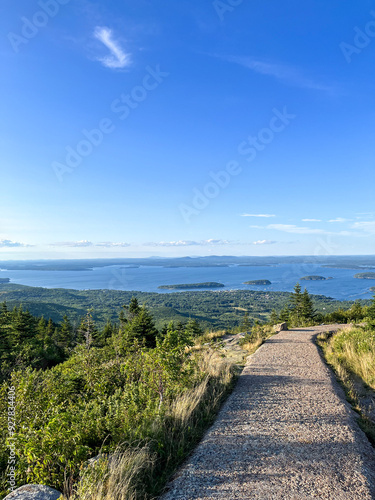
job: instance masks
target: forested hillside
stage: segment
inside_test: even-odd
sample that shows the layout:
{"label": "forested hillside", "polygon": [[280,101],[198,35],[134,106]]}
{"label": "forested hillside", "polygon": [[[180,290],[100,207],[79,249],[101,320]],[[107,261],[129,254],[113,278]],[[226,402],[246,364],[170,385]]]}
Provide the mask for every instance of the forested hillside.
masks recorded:
{"label": "forested hillside", "polygon": [[[190,318],[196,319],[204,327],[220,329],[224,328],[229,329],[241,325],[246,311],[253,323],[256,319],[263,321],[267,319],[273,309],[280,311],[288,302],[290,294],[286,292],[269,292],[245,290],[221,291],[201,291],[170,293],[159,293],[133,292],[110,290],[83,290],[49,289],[10,284],[0,284],[0,300],[6,300],[10,307],[21,304],[36,316],[43,316],[59,323],[66,314],[72,324],[78,326],[81,317],[85,315],[88,309],[93,308],[93,317],[99,326],[103,327],[109,319],[112,323],[117,320],[119,309],[130,301],[133,296],[148,307],[154,318],[156,324],[159,328],[167,321],[186,321]],[[317,311],[324,314],[341,308],[346,309],[350,308],[354,302],[348,301],[342,302],[322,296],[314,296],[314,305]],[[367,304],[371,301],[361,301],[362,304]]]}

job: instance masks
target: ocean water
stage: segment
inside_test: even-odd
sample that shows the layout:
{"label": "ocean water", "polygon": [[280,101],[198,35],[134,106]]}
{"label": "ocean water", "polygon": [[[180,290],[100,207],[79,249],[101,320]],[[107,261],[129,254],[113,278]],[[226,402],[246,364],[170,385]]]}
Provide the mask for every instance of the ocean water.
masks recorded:
{"label": "ocean water", "polygon": [[[353,269],[347,269],[325,268],[315,264],[283,264],[271,266],[253,266],[245,267],[234,265],[227,267],[189,267],[167,268],[160,266],[141,266],[137,268],[130,268],[118,265],[95,268],[91,271],[28,271],[22,270],[16,271],[0,270],[0,278],[10,278],[11,283],[48,288],[59,288],[83,290],[88,289],[104,289],[168,293],[180,293],[180,291],[159,290],[158,285],[164,285],[213,281],[223,283],[226,287],[219,290],[242,289],[246,290],[279,291],[292,291],[296,283],[301,277],[309,275],[317,275],[334,278],[327,281],[301,281],[302,288],[306,287],[309,293],[323,295],[342,300],[368,299],[375,295],[369,291],[370,286],[375,286],[375,280],[355,279],[354,275],[360,271]],[[243,281],[267,279],[273,284],[267,286],[254,286],[244,285]]]}

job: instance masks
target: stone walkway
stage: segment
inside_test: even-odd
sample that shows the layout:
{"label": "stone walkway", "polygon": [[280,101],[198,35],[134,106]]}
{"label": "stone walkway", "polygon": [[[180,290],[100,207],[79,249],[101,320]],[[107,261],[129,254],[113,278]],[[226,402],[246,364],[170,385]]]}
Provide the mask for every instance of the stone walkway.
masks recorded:
{"label": "stone walkway", "polygon": [[364,500],[375,498],[375,452],[356,422],[356,415],[346,401],[342,390],[323,361],[314,342],[314,337],[317,333],[338,328],[337,326],[323,326],[282,332],[268,340],[254,355],[249,358],[235,389],[221,410],[217,419],[193,454],[169,485],[163,500],[197,500],[221,498],[231,499],[310,499],[315,498],[341,500],[347,499]]}

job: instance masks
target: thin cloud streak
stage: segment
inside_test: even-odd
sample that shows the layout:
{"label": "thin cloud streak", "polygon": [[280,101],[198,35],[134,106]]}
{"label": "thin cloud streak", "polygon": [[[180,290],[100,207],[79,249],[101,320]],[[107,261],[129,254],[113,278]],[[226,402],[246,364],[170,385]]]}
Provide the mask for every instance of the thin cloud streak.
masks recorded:
{"label": "thin cloud streak", "polygon": [[329,223],[341,223],[350,222],[351,220],[352,219],[347,219],[339,217],[338,217],[335,219],[328,220]]}
{"label": "thin cloud streak", "polygon": [[240,215],[242,216],[240,217],[251,217],[268,218],[274,217],[277,215],[273,214],[249,214],[245,213]]}
{"label": "thin cloud streak", "polygon": [[50,244],[50,246],[59,247],[92,247],[93,245],[93,243],[89,241],[85,240],[80,240],[82,241],[70,242],[58,242]]}
{"label": "thin cloud streak", "polygon": [[157,246],[166,247],[175,247],[198,246],[205,246],[226,245],[230,243],[230,242],[226,240],[207,239],[209,240],[194,241],[192,240],[184,240],[165,242],[153,242],[145,243],[144,246],[148,246],[159,247]]}
{"label": "thin cloud streak", "polygon": [[113,36],[113,32],[110,28],[104,27],[96,27],[94,33],[94,37],[104,44],[108,48],[112,55],[101,58],[97,58],[104,66],[113,69],[120,69],[129,66],[131,62],[130,54],[125,53],[122,49],[118,41],[114,40]]}
{"label": "thin cloud streak", "polygon": [[270,62],[247,56],[230,56],[221,58],[225,60],[242,66],[249,69],[255,73],[275,78],[285,84],[296,87],[327,92],[333,92],[334,88],[330,86],[324,85],[306,77],[302,74],[298,68],[280,63]]}
{"label": "thin cloud streak", "polygon": [[97,247],[111,248],[115,248],[119,247],[124,248],[131,246],[131,244],[130,243],[120,242],[101,242],[94,245]]}
{"label": "thin cloud streak", "polygon": [[281,224],[271,224],[267,226],[267,229],[272,229],[289,233],[296,234],[331,234],[326,231],[322,229],[318,229],[305,227],[300,227],[295,225]]}

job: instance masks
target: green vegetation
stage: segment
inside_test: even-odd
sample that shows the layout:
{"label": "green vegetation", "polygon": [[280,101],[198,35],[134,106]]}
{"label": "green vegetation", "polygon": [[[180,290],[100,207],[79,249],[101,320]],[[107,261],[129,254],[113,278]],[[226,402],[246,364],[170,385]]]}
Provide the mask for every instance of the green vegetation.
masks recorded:
{"label": "green vegetation", "polygon": [[271,285],[271,281],[267,280],[251,280],[253,281],[248,281],[244,282],[244,284],[251,285]]}
{"label": "green vegetation", "polygon": [[157,287],[160,289],[170,289],[172,290],[185,289],[185,290],[192,289],[217,288],[221,288],[226,286],[225,285],[221,283],[215,282],[205,282],[201,283],[182,284],[162,285]]}
{"label": "green vegetation", "polygon": [[364,273],[359,273],[354,275],[354,278],[363,279],[375,279],[375,272],[366,272]]}
{"label": "green vegetation", "polygon": [[[235,368],[215,350],[209,347],[194,349],[195,340],[203,333],[195,319],[184,324],[171,322],[160,330],[156,328],[150,312],[133,297],[127,307],[123,307],[116,323],[109,322],[101,329],[94,323],[92,310],[88,311],[76,329],[65,319],[61,325],[35,317],[19,308],[10,311],[4,303],[0,315],[2,382],[0,389],[0,441],[1,495],[6,495],[7,451],[7,400],[9,387],[14,387],[16,406],[16,427],[13,439],[17,452],[17,484],[33,483],[46,484],[72,494],[74,498],[96,499],[97,491],[101,490],[104,498],[151,498],[158,494],[170,475],[201,437],[204,430],[210,424],[224,397],[231,387],[235,376]],[[128,479],[120,492],[114,493],[116,477],[127,475]],[[87,460],[99,454],[103,457],[94,466],[86,467]]]}
{"label": "green vegetation", "polygon": [[332,277],[325,277],[316,275],[312,275],[310,276],[306,276],[301,278],[301,280],[308,281],[321,281],[333,279]]}
{"label": "green vegetation", "polygon": [[[327,361],[335,371],[336,375],[343,385],[349,401],[360,415],[359,423],[374,445],[375,443],[375,420],[373,410],[373,402],[375,398],[375,296],[371,306],[361,312],[361,324],[350,326],[333,334],[321,334],[318,338],[318,343],[322,348]],[[358,312],[360,306],[356,305]]]}
{"label": "green vegetation", "polygon": [[[210,315],[231,325],[231,333],[246,332],[241,341],[241,348],[253,353],[273,332],[273,324],[286,321],[290,327],[332,322],[362,322],[366,317],[369,326],[357,329],[351,337],[340,335],[332,349],[348,370],[363,378],[369,386],[374,385],[375,301],[347,303],[347,308],[337,308],[337,302],[321,297],[313,297],[297,283],[292,294],[244,291],[184,292],[177,294],[136,294],[144,299],[144,304],[127,292],[50,290],[5,284],[0,286],[1,296],[14,299],[29,298],[28,304],[65,313],[68,301],[73,317],[65,315],[61,321],[34,316],[22,306],[3,303],[0,308],[0,461],[1,477],[0,498],[5,497],[9,437],[7,433],[7,400],[9,387],[14,387],[17,415],[14,443],[17,451],[17,484],[32,483],[47,484],[61,490],[73,500],[94,500],[132,498],[151,499],[160,493],[165,483],[199,440],[231,388],[238,371],[220,348],[223,333],[203,333],[202,326]],[[353,351],[367,363],[360,365],[347,355]],[[170,321],[171,308],[185,321]],[[109,309],[128,296],[127,306]],[[197,311],[204,311],[204,322],[197,322]],[[160,313],[160,325],[154,320],[153,311]],[[161,311],[168,313],[161,323]],[[89,467],[87,460],[98,457]]]}
{"label": "green vegetation", "polygon": [[[93,309],[93,318],[99,328],[103,328],[108,320],[112,322],[117,321],[117,313],[123,305],[129,303],[133,296],[151,312],[157,328],[161,328],[166,321],[180,321],[185,322],[190,318],[195,319],[205,328],[218,330],[235,328],[241,325],[245,313],[248,313],[252,325],[256,320],[267,321],[273,308],[279,313],[289,301],[290,294],[286,292],[243,290],[183,291],[177,293],[156,293],[134,292],[111,290],[84,290],[50,289],[35,287],[31,287],[9,283],[0,285],[0,299],[7,301],[9,307],[22,305],[34,315],[52,319],[56,323],[60,323],[66,315],[74,327],[77,327],[88,309]],[[350,301],[342,302],[323,296],[314,296],[314,306],[318,313],[325,314],[336,311],[340,308],[344,310],[350,309],[354,302]],[[370,300],[361,302],[362,305],[370,304]]]}
{"label": "green vegetation", "polygon": [[298,282],[294,288],[294,292],[290,294],[289,302],[285,304],[285,305],[278,316],[275,310],[272,315],[272,319],[274,324],[278,322],[286,322],[289,327],[307,326],[312,325],[317,321],[321,320],[323,316],[316,313],[315,307],[312,299],[306,289],[302,293],[300,284]]}

